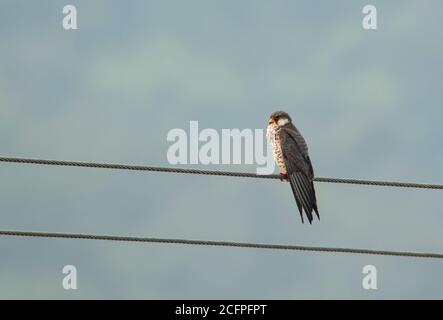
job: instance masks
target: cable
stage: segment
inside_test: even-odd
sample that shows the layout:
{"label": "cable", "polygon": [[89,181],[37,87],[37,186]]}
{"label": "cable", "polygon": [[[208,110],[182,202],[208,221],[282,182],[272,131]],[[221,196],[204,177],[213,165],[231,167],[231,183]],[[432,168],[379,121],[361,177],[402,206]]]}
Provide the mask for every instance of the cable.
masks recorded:
{"label": "cable", "polygon": [[63,238],[72,239],[95,240],[150,243],[177,244],[186,245],[208,246],[229,247],[264,249],[283,250],[306,251],[319,252],[360,254],[409,257],[443,259],[443,254],[437,253],[429,253],[401,251],[371,250],[367,249],[342,248],[320,247],[308,246],[253,243],[219,241],[199,240],[176,239],[162,238],[154,238],[127,236],[116,236],[110,235],[88,234],[64,233],[25,231],[16,231],[0,230],[0,236],[34,237],[49,238]]}
{"label": "cable", "polygon": [[[45,232],[0,230],[0,236],[36,237],[51,238],[59,238],[93,240],[118,241],[130,242],[159,243],[190,245],[230,247],[283,250],[311,251],[316,252],[345,253],[376,255],[443,259],[443,254],[401,251],[394,251],[363,249],[322,247],[251,243],[217,241],[177,239],[159,238],[152,238],[128,236],[120,236],[88,234]],[[274,179],[280,179],[280,175],[260,175],[253,173],[181,168],[146,166],[121,164],[99,163],[36,159],[9,157],[0,157],[0,162],[57,166],[96,168],[124,170],[145,171],[177,173],[251,178]],[[434,184],[412,183],[366,180],[353,179],[325,178],[316,177],[313,181],[331,183],[357,184],[364,185],[401,187],[408,188],[443,189],[443,185]]]}
{"label": "cable", "polygon": [[[261,175],[253,173],[210,170],[181,168],[132,165],[121,164],[99,163],[52,160],[47,160],[23,158],[7,157],[0,157],[0,162],[10,163],[31,164],[58,166],[95,168],[125,170],[144,171],[163,172],[174,173],[207,175],[251,178],[274,179],[280,179],[280,175]],[[315,177],[314,181],[318,182],[331,183],[354,184],[376,186],[412,188],[433,189],[443,189],[443,184],[437,184],[414,183],[385,181],[365,180],[355,179],[327,178]]]}

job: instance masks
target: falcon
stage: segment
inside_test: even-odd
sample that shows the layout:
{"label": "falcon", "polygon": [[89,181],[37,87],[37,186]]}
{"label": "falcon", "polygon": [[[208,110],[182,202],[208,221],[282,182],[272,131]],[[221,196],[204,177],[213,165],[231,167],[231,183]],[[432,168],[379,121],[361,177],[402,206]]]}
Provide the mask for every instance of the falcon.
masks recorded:
{"label": "falcon", "polygon": [[313,223],[313,210],[320,221],[320,217],[318,211],[314,186],[313,182],[314,176],[314,172],[308,152],[308,147],[305,140],[297,128],[293,125],[291,117],[284,111],[274,111],[269,118],[267,132],[267,138],[272,147],[275,160],[279,168],[281,179],[289,181],[301,218],[304,224],[303,211],[306,215],[311,225]]}

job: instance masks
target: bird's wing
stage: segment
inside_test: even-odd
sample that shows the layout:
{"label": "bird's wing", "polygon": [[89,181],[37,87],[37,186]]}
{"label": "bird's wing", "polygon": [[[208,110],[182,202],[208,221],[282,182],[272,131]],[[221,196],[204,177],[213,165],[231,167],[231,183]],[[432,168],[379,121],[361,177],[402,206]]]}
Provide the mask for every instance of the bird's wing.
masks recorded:
{"label": "bird's wing", "polygon": [[291,123],[282,127],[279,131],[282,151],[286,167],[288,171],[288,177],[303,223],[303,209],[306,214],[310,223],[312,223],[313,218],[312,211],[315,211],[318,218],[319,218],[313,181],[314,175],[313,168],[309,157],[307,144],[301,134]]}

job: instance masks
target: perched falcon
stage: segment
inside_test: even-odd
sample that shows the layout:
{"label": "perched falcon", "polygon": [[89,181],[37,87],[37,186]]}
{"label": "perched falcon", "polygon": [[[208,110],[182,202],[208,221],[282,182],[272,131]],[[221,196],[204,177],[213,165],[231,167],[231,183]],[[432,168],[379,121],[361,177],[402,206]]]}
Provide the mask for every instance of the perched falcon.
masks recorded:
{"label": "perched falcon", "polygon": [[311,224],[314,217],[312,213],[314,210],[319,220],[320,219],[317,206],[313,181],[314,175],[313,168],[309,157],[307,144],[299,131],[292,123],[290,116],[285,111],[276,111],[270,114],[267,131],[267,137],[269,142],[272,146],[275,160],[279,168],[282,179],[289,180],[301,217],[303,224],[303,210]]}

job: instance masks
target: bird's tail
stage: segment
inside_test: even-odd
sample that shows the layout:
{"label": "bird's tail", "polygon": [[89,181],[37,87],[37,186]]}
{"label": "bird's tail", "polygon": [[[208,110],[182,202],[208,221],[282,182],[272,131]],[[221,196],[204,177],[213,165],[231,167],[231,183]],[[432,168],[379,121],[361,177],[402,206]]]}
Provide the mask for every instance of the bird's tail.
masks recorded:
{"label": "bird's tail", "polygon": [[289,175],[289,180],[300,214],[303,223],[303,212],[304,210],[310,224],[313,220],[313,216],[312,212],[314,211],[319,220],[320,220],[316,199],[315,191],[313,181],[301,172],[294,172]]}

